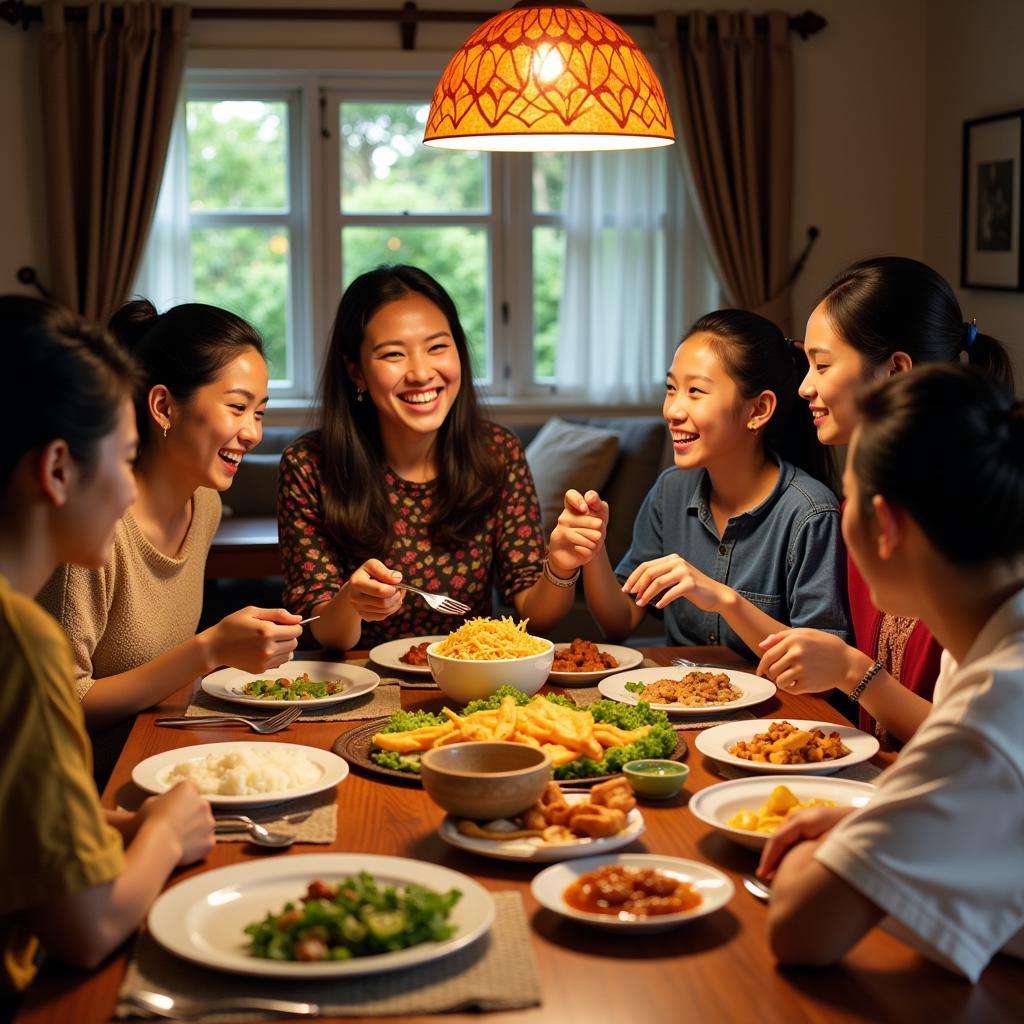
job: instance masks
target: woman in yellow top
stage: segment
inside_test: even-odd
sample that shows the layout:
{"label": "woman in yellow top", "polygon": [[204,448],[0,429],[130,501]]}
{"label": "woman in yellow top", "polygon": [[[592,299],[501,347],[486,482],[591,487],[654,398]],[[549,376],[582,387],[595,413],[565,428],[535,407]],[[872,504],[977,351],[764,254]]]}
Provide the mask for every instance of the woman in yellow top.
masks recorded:
{"label": "woman in yellow top", "polygon": [[0,453],[0,731],[6,748],[0,766],[0,803],[3,834],[18,839],[0,844],[0,992],[23,989],[33,977],[39,942],[52,955],[78,966],[93,967],[133,932],[173,869],[206,856],[213,844],[211,808],[191,783],[182,783],[132,814],[102,810],[91,775],[91,751],[75,690],[71,650],[57,623],[31,599],[62,561],[97,568],[109,554],[116,522],[137,495],[132,466],[138,440],[132,403],[134,372],[128,358],[102,333],[44,301],[20,296],[0,297],[0,326],[8,388],[5,442]]}

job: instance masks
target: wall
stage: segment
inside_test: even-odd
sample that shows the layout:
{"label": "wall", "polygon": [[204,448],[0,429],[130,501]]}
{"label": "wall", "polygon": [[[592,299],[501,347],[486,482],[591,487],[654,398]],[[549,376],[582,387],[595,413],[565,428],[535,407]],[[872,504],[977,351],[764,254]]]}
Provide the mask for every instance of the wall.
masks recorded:
{"label": "wall", "polygon": [[[1021,48],[1024,43],[1024,4],[1017,0],[975,0],[969,5],[959,0],[932,0],[929,4],[927,77],[928,91],[926,158],[926,259],[954,284],[959,282],[962,136],[963,120],[1024,108],[1024,76],[1021,69]],[[1005,342],[1014,357],[1019,393],[1024,376],[1024,294],[960,289],[958,294],[966,317],[976,316],[981,329]]]}
{"label": "wall", "polygon": [[[923,172],[924,156],[925,46],[922,28],[926,0],[820,0],[811,5],[829,20],[829,28],[806,43],[794,38],[796,86],[796,180],[793,252],[799,251],[807,224],[817,224],[823,231],[796,291],[795,314],[799,325],[829,276],[843,264],[866,253],[887,251],[922,255],[924,222]],[[0,258],[0,288],[12,287],[15,267],[31,262],[46,280],[45,226],[39,184],[43,165],[38,130],[40,111],[35,75],[39,28],[24,32],[0,24],[0,94],[21,98],[0,108],[0,145],[8,155],[2,163]],[[196,22],[191,41],[196,48],[245,47],[390,48],[396,46],[397,28],[382,24]],[[422,26],[419,33],[419,46],[440,49],[456,46],[472,27],[468,24]],[[693,7],[682,0],[638,4],[624,0],[597,0],[590,6],[605,12]],[[481,9],[480,0],[421,0],[421,7]],[[252,0],[197,0],[192,6],[252,6]],[[362,8],[398,8],[398,0],[363,0]],[[756,0],[743,6],[761,10],[779,6],[778,1]],[[331,0],[304,0],[303,7],[329,5]]]}

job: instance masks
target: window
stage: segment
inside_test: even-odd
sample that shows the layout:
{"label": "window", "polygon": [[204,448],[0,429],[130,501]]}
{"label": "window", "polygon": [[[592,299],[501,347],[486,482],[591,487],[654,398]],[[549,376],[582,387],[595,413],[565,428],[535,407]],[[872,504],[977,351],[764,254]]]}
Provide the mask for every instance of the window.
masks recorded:
{"label": "window", "polygon": [[[654,301],[628,313],[636,335],[626,338],[613,313],[595,308],[626,274],[626,250],[617,240],[618,220],[637,222],[629,207],[630,188],[619,188],[618,207],[593,213],[599,252],[589,250],[579,227],[580,203],[567,205],[567,182],[588,182],[590,155],[461,153],[428,149],[420,143],[436,75],[319,75],[214,71],[189,71],[153,227],[136,287],[162,308],[179,301],[201,301],[223,306],[252,321],[266,339],[274,398],[307,401],[315,394],[316,377],[340,294],[355,276],[383,262],[412,263],[433,274],[453,296],[469,340],[475,377],[491,397],[525,399],[556,395],[576,399],[651,401],[660,393],[667,356],[683,325],[677,303]],[[657,236],[658,263],[632,267],[635,288],[663,296],[677,293],[678,266],[664,254],[676,251],[674,203],[665,203],[643,224]],[[668,149],[647,151],[640,157],[662,191],[683,193],[676,153]],[[617,367],[640,346],[639,383],[616,396]],[[607,385],[578,370],[582,361],[609,366]],[[589,252],[585,259],[574,255],[573,273],[566,276],[566,253]]]}

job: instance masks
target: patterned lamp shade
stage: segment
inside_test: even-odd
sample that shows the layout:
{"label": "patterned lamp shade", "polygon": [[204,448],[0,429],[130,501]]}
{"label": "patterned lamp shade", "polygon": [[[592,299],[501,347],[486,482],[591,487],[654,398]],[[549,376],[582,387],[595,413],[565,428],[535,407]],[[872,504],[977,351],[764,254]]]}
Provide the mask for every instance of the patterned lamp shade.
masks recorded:
{"label": "patterned lamp shade", "polygon": [[423,142],[437,148],[497,151],[572,151],[647,148],[672,144],[674,135],[663,89],[646,57],[628,35],[608,19],[573,0],[545,4],[540,0],[523,0],[513,8],[494,17],[474,32],[450,61],[434,93]]}

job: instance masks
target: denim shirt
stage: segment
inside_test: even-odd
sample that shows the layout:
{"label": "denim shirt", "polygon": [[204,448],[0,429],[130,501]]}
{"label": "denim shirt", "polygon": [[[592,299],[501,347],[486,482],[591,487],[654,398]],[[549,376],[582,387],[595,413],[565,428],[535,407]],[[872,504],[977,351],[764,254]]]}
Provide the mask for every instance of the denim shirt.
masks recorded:
{"label": "denim shirt", "polygon": [[[714,522],[709,501],[710,480],[705,469],[683,470],[672,467],[663,472],[645,499],[635,521],[632,544],[614,572],[623,583],[639,564],[674,552],[714,580],[727,585],[781,623],[824,630],[852,643],[850,620],[846,602],[845,553],[840,531],[840,512],[836,498],[826,486],[793,465],[777,460],[781,470],[771,494],[755,508],[729,520],[721,537]],[[723,644],[748,659],[759,660],[720,615],[703,611],[684,598],[678,598],[661,611],[648,604],[649,612],[663,616],[669,645]]]}

